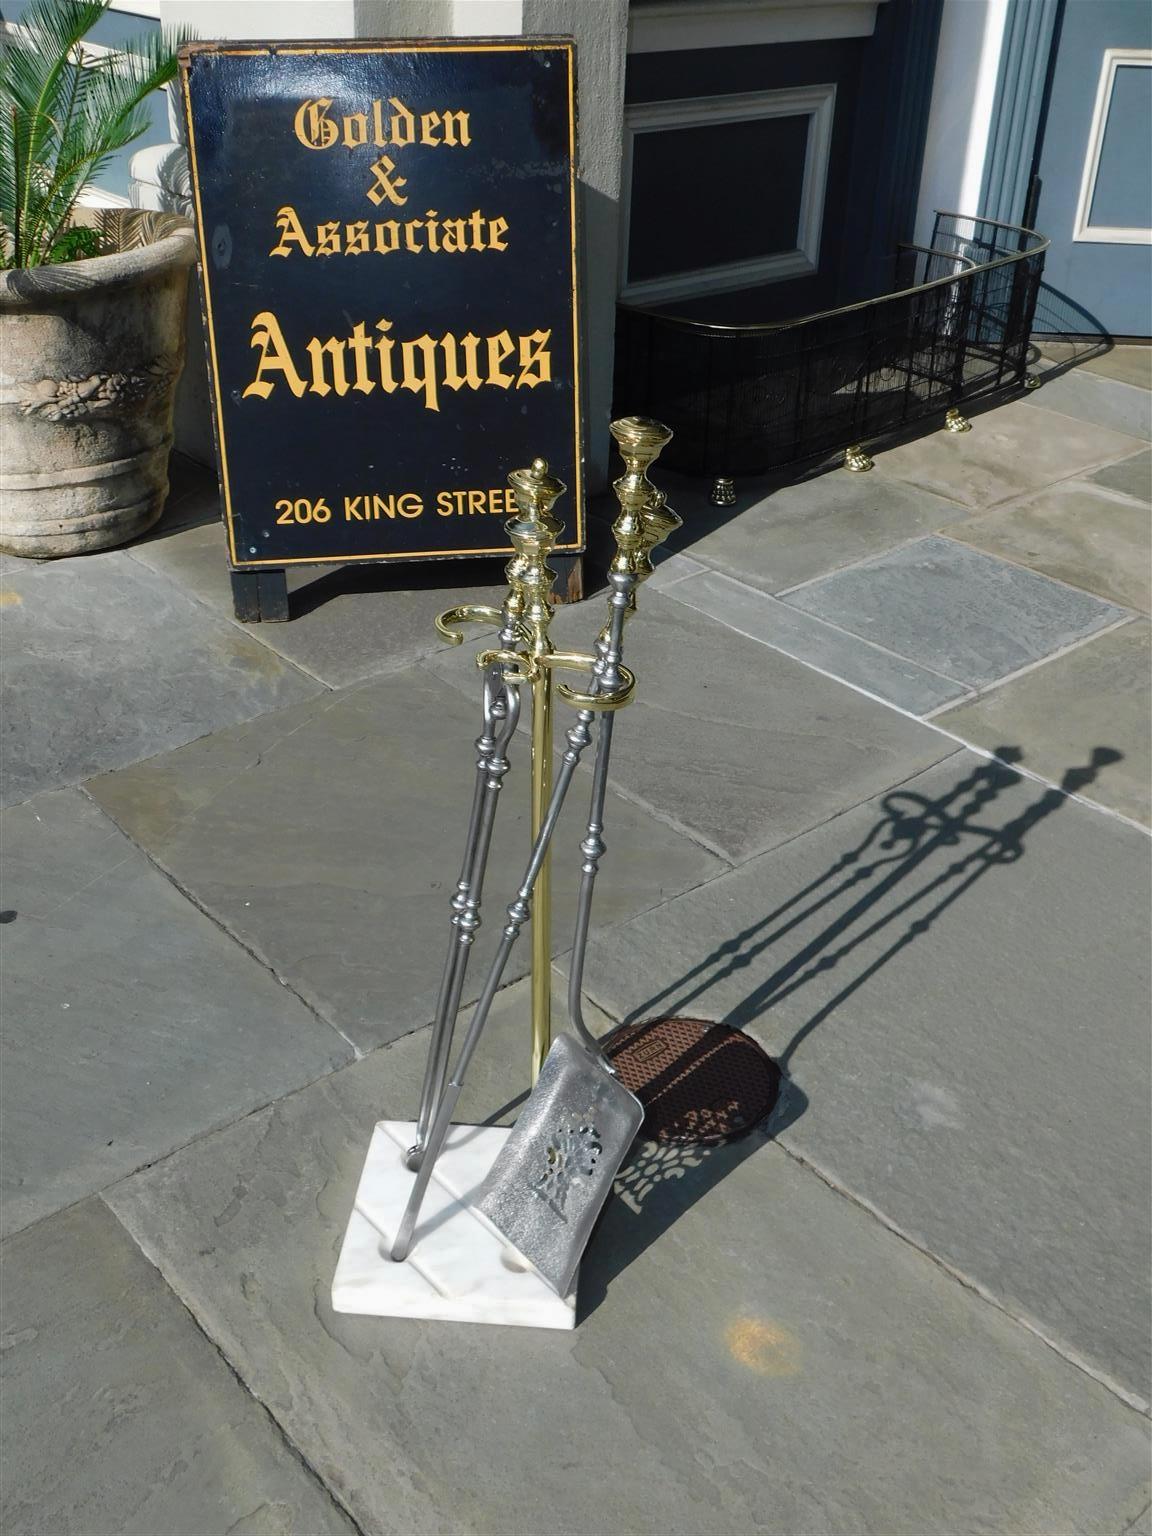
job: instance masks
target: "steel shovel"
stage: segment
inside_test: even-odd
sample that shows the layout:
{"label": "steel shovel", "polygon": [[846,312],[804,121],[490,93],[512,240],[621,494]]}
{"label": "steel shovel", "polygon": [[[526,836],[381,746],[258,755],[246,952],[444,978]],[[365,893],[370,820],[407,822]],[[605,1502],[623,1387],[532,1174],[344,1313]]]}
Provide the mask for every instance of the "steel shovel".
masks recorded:
{"label": "steel shovel", "polygon": [[645,1115],[639,1100],[614,1077],[604,1057],[565,1032],[554,1040],[535,1086],[485,1182],[477,1207],[561,1296],[567,1296],[596,1221]]}

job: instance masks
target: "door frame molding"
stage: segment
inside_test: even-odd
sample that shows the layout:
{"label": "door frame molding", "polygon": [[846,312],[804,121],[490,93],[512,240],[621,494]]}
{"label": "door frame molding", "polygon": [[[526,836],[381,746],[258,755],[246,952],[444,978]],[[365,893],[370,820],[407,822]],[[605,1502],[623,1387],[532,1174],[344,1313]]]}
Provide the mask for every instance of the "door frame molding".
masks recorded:
{"label": "door frame molding", "polygon": [[1007,7],[978,211],[986,217],[1018,224],[1024,215],[1031,178],[1037,162],[1049,73],[1057,37],[1062,0],[1011,0]]}

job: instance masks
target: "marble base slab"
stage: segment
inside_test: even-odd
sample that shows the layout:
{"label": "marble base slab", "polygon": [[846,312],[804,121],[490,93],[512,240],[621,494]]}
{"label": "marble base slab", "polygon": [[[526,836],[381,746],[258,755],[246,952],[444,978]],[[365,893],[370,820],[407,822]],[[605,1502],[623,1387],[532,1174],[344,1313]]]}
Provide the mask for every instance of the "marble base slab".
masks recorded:
{"label": "marble base slab", "polygon": [[337,1312],[562,1329],[574,1329],[576,1284],[566,1298],[559,1297],[473,1206],[485,1177],[509,1133],[508,1127],[453,1126],[429,1183],[409,1258],[396,1264],[388,1255],[415,1177],[404,1165],[403,1154],[416,1138],[413,1122],[381,1121],[375,1126],[332,1284],[332,1307]]}

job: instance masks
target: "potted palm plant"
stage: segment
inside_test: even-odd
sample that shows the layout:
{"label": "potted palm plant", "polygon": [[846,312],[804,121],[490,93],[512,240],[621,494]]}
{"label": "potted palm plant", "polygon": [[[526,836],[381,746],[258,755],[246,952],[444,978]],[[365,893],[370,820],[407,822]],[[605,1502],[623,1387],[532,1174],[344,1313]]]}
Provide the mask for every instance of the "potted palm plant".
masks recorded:
{"label": "potted palm plant", "polygon": [[83,41],[107,8],[108,0],[33,0],[1,41],[0,76],[0,551],[46,559],[109,547],[142,533],[159,518],[166,498],[174,390],[183,365],[185,296],[194,247],[190,224],[177,216],[118,209],[92,213],[77,207],[81,194],[114,153],[145,132],[148,96],[175,76],[177,39],[154,35],[93,57]]}

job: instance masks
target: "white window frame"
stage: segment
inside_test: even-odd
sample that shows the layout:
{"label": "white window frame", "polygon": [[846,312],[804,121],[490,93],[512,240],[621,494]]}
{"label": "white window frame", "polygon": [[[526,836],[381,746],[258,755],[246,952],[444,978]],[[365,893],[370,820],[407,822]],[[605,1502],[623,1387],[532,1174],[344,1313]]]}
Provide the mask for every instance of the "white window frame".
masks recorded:
{"label": "white window frame", "polygon": [[1152,68],[1152,49],[1109,48],[1104,52],[1084,163],[1072,237],[1075,243],[1152,244],[1152,228],[1091,225],[1090,219],[1116,76],[1119,68],[1136,67]]}
{"label": "white window frame", "polygon": [[[620,236],[621,300],[650,304],[696,297],[809,275],[818,269],[836,95],[835,83],[738,94],[670,100],[632,105],[625,109]],[[809,118],[795,248],[760,257],[678,272],[632,282],[627,282],[631,212],[634,144],[637,134],[737,122],[797,116]],[[756,195],[754,179],[750,185],[750,195]],[[740,209],[732,209],[732,217],[739,217]],[[772,181],[766,174],[762,186]]]}

